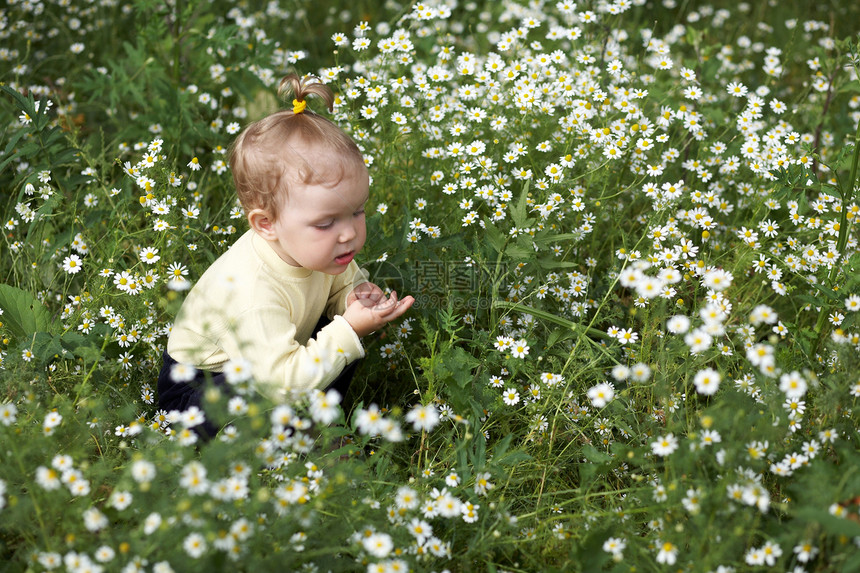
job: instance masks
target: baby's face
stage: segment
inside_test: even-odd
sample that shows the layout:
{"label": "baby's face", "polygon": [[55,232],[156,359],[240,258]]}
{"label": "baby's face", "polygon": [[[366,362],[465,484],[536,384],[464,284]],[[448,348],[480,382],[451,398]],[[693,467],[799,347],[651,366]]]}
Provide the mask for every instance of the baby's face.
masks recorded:
{"label": "baby's face", "polygon": [[282,207],[277,222],[272,225],[278,240],[271,244],[279,256],[289,264],[334,275],[342,273],[364,245],[366,237],[365,215],[364,208],[369,195],[369,179],[365,170],[353,170],[335,185],[323,185],[292,183],[285,203]]}

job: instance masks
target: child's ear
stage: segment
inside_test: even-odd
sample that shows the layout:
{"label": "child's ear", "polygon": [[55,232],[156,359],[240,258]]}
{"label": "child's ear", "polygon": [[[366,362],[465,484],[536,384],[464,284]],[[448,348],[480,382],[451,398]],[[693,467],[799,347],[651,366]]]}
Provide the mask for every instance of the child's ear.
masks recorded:
{"label": "child's ear", "polygon": [[267,240],[276,240],[277,237],[273,228],[273,222],[267,212],[262,209],[256,208],[247,213],[247,217],[250,227],[263,238]]}

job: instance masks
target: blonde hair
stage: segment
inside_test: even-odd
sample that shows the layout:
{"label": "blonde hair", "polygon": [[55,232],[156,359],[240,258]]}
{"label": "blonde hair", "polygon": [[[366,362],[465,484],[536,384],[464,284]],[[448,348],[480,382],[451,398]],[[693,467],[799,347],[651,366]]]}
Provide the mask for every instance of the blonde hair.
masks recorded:
{"label": "blonde hair", "polygon": [[[335,185],[355,169],[366,170],[363,156],[353,140],[335,123],[307,108],[297,114],[292,110],[281,110],[247,126],[233,143],[230,150],[229,161],[238,197],[246,213],[254,209],[263,209],[272,220],[276,220],[284,198],[289,191],[290,180],[308,185]],[[323,99],[329,111],[333,109],[334,97],[330,88],[311,75],[301,78],[296,74],[290,74],[281,80],[277,94],[283,98],[291,94],[296,101],[303,102],[311,95]],[[324,153],[325,164],[313,160],[320,157]]]}

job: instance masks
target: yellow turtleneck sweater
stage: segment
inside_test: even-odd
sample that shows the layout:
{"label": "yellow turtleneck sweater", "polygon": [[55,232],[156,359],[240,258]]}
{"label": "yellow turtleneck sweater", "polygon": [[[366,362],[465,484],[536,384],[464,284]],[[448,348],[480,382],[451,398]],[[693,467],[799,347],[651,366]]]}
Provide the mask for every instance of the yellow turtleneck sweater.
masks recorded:
{"label": "yellow turtleneck sweater", "polygon": [[[266,242],[250,229],[226,252],[209,267],[190,291],[181,308],[169,337],[167,351],[174,360],[205,370],[221,372],[228,361],[247,360],[259,391],[277,403],[284,403],[293,391],[324,388],[351,362],[364,356],[364,350],[356,333],[341,315],[346,307],[346,298],[355,286],[367,280],[354,261],[340,275],[331,275],[291,265],[282,260]],[[323,314],[333,320],[312,338],[313,329]]]}

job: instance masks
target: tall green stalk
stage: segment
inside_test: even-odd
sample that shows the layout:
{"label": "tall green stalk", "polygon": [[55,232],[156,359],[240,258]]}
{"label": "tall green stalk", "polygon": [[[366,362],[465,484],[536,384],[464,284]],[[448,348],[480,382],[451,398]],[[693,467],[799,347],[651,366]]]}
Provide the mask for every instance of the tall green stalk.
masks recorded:
{"label": "tall green stalk", "polygon": [[[839,232],[837,240],[837,251],[839,255],[839,261],[843,261],[846,254],[849,226],[847,214],[849,203],[854,200],[856,193],[858,165],[860,161],[860,124],[859,122],[855,136],[852,163],[849,178],[846,186],[840,186],[840,191],[842,207],[839,225]],[[828,313],[828,308],[824,305],[820,310],[815,330],[818,336],[814,351],[817,352],[824,337]],[[828,275],[828,285],[830,289],[836,287],[835,280],[842,266],[838,264],[834,264]]]}

